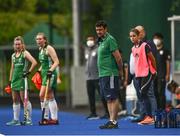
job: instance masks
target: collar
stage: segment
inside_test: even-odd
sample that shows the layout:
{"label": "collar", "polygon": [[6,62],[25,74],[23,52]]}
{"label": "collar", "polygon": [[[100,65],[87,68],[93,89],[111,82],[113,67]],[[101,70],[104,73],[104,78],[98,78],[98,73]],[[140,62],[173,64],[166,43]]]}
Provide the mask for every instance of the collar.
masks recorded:
{"label": "collar", "polygon": [[103,37],[99,38],[98,37],[98,42],[102,42],[102,41],[106,40],[109,35],[109,34],[110,33],[106,32]]}
{"label": "collar", "polygon": [[139,45],[134,45],[135,48],[138,48],[142,45],[143,41],[141,41],[137,44]]}
{"label": "collar", "polygon": [[46,49],[48,45],[46,43],[44,46],[39,48],[41,50],[42,48],[42,50]]}
{"label": "collar", "polygon": [[109,34],[110,33],[106,32],[103,37],[99,37],[97,40],[97,42],[98,46],[99,46],[101,42],[105,41],[109,35]]}
{"label": "collar", "polygon": [[46,43],[43,48],[47,48],[48,45]]}
{"label": "collar", "polygon": [[102,38],[103,41],[106,40],[109,35],[109,33],[107,31],[104,36]]}
{"label": "collar", "polygon": [[92,47],[87,47],[88,50],[93,50],[97,48],[99,46],[96,44]]}

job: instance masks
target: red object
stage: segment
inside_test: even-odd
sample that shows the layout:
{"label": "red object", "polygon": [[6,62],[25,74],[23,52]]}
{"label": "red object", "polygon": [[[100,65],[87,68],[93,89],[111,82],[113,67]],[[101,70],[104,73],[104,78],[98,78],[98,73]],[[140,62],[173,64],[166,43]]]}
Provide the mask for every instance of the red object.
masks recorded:
{"label": "red object", "polygon": [[40,90],[42,84],[42,80],[41,76],[39,72],[36,72],[34,76],[32,77],[32,81],[35,85],[38,90]]}
{"label": "red object", "polygon": [[57,120],[49,119],[45,119],[41,121],[40,120],[39,125],[58,125],[59,123],[59,121]]}
{"label": "red object", "polygon": [[5,91],[7,94],[11,94],[12,91],[10,85],[8,85],[5,87]]}

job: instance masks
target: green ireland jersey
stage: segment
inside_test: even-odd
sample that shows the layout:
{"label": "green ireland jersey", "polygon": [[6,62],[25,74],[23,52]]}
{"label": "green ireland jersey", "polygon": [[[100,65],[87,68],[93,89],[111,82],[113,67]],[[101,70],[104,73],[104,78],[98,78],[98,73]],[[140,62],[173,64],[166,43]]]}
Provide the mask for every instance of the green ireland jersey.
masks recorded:
{"label": "green ireland jersey", "polygon": [[117,43],[115,39],[108,33],[106,33],[105,37],[100,41],[98,49],[98,65],[99,77],[112,76],[112,75],[117,76],[119,75],[118,68],[116,61],[112,53],[116,50],[120,49],[119,48]]}
{"label": "green ireland jersey", "polygon": [[27,61],[24,56],[24,52],[20,52],[22,53],[17,57],[16,58],[16,53],[14,53],[12,54],[12,58],[11,58],[14,65],[14,67],[12,75],[11,83],[11,87],[13,91],[23,91],[24,89],[24,83],[23,72],[27,70],[28,63],[27,62]]}
{"label": "green ireland jersey", "polygon": [[[51,59],[48,55],[47,50],[47,46],[44,48],[40,49],[39,56],[39,60],[41,64],[41,66],[42,70],[41,68],[42,83],[43,86],[46,86],[47,78],[47,72],[50,68],[52,64],[52,60]],[[55,71],[54,69],[51,80],[50,81],[50,87],[52,88],[56,88],[57,82],[57,73]]]}

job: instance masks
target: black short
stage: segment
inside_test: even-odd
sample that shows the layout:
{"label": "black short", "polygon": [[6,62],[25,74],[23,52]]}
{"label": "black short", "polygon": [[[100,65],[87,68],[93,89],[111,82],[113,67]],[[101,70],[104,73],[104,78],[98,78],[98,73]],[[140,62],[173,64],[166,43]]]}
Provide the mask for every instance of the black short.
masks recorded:
{"label": "black short", "polygon": [[100,85],[100,92],[103,97],[107,100],[114,100],[118,98],[119,96],[119,92],[118,94],[119,90],[119,76],[108,76],[104,77],[100,77],[99,81]]}

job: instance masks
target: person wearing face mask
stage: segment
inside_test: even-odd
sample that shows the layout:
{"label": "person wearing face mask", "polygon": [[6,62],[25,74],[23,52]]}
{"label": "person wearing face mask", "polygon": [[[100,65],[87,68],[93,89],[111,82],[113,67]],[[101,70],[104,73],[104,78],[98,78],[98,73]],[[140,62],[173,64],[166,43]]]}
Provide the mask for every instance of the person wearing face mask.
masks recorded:
{"label": "person wearing face mask", "polygon": [[157,101],[157,108],[160,109],[165,109],[166,103],[166,98],[165,93],[166,83],[169,81],[170,77],[170,62],[171,58],[170,53],[166,50],[164,49],[163,42],[163,35],[160,33],[155,33],[153,36],[153,41],[156,46],[157,50],[156,58],[157,72],[157,76],[155,80],[155,94]]}
{"label": "person wearing face mask", "polygon": [[[96,113],[96,109],[95,102],[96,96],[95,98],[96,90],[97,90],[100,95],[99,88],[99,79],[98,75],[97,60],[97,51],[98,45],[96,44],[95,37],[93,36],[89,36],[88,35],[86,45],[87,43],[87,48],[85,50],[86,69],[86,74],[85,72],[86,78],[86,83],[88,98],[89,99],[90,113],[88,117],[87,118],[88,120],[99,119],[99,118]],[[105,110],[105,114],[100,118],[108,118],[109,116],[107,108],[107,104],[105,100],[103,98],[102,101]]]}

